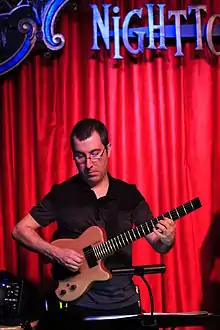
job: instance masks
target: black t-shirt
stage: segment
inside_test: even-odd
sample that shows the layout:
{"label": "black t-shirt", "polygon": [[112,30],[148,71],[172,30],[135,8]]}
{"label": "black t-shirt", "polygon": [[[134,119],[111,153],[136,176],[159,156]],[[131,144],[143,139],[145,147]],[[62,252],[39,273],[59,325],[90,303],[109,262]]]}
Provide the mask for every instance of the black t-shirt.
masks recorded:
{"label": "black t-shirt", "polygon": [[[153,218],[149,207],[144,198],[136,188],[136,186],[114,178],[109,175],[109,188],[106,196],[97,199],[96,195],[79,175],[76,175],[61,184],[54,185],[51,190],[38,205],[34,206],[30,212],[33,218],[42,226],[46,226],[53,221],[57,221],[58,229],[53,235],[53,239],[64,238],[78,238],[89,226],[100,226],[105,230],[107,239],[111,238]],[[125,276],[114,275],[112,279],[93,283],[89,291],[77,300],[73,302],[76,305],[98,309],[112,309],[124,307],[135,303],[138,299],[133,282],[131,277]],[[132,249],[131,244],[121,249],[121,250],[105,260],[105,266],[109,269],[132,265]],[[54,267],[53,274],[56,278],[56,271],[60,267]]]}

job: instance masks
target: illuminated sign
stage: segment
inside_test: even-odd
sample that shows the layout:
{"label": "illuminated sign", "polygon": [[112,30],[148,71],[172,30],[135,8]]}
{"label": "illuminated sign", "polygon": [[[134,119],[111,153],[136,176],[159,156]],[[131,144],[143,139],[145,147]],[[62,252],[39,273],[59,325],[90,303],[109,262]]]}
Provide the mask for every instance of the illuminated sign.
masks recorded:
{"label": "illuminated sign", "polygon": [[[100,50],[99,42],[102,38],[106,49],[110,50],[110,39],[113,38],[114,46],[114,59],[122,59],[120,51],[120,41],[122,40],[123,44],[127,51],[134,55],[144,52],[144,48],[145,40],[148,39],[148,44],[147,48],[153,50],[158,49],[167,50],[166,41],[171,38],[176,40],[176,51],[175,56],[183,56],[182,43],[183,39],[195,39],[196,46],[194,50],[203,50],[202,38],[206,41],[210,50],[214,55],[219,56],[220,54],[216,49],[213,42],[213,36],[220,36],[220,25],[214,25],[217,19],[220,19],[220,14],[216,14],[210,17],[207,24],[202,24],[202,13],[207,13],[207,7],[203,5],[188,6],[187,10],[168,10],[166,18],[165,15],[165,4],[145,4],[144,8],[134,9],[127,13],[123,21],[121,20],[119,7],[108,4],[102,4],[103,10],[103,18],[96,4],[90,4],[93,16],[93,41],[92,50]],[[195,24],[181,24],[181,19],[187,20],[189,16],[193,16]],[[130,27],[131,22],[135,18],[139,20],[140,25],[135,27]],[[132,46],[129,39],[136,39],[137,43],[137,48]],[[165,18],[168,20],[174,19],[174,24],[165,25]],[[155,15],[158,15],[158,24],[155,23]],[[147,21],[148,25],[142,27],[143,21]],[[110,18],[110,9],[112,9],[113,16]],[[110,29],[111,18],[113,29]],[[146,15],[143,14],[146,9]],[[158,46],[155,45],[158,40]]]}
{"label": "illuminated sign", "polygon": [[[176,46],[175,56],[184,56],[182,44],[184,40],[192,39],[195,43],[195,50],[203,50],[204,42],[206,42],[212,54],[219,56],[220,54],[214,41],[220,34],[220,24],[216,24],[220,18],[220,14],[215,14],[206,20],[206,24],[202,23],[207,11],[207,6],[203,5],[189,5],[186,10],[168,10],[165,4],[146,4],[141,8],[130,10],[122,20],[120,13],[120,7],[109,4],[103,4],[99,7],[95,4],[89,4],[91,10],[92,20],[92,45],[91,49],[98,51],[101,47],[105,47],[109,51],[112,46],[114,51],[113,58],[117,60],[124,58],[121,54],[121,46],[124,46],[127,51],[132,55],[136,55],[144,52],[145,47],[151,50],[159,49],[166,50],[170,40],[175,40]],[[0,75],[4,74],[21,63],[38,43],[43,44],[44,50],[57,51],[64,47],[65,41],[64,36],[55,32],[55,26],[57,15],[69,0],[46,0],[42,1],[19,1],[15,7],[10,6],[5,10],[0,12]],[[5,4],[9,5],[11,0],[2,0]],[[76,4],[72,4],[73,11],[77,9]],[[187,24],[188,19],[194,23]],[[79,8],[78,13],[82,14]]]}

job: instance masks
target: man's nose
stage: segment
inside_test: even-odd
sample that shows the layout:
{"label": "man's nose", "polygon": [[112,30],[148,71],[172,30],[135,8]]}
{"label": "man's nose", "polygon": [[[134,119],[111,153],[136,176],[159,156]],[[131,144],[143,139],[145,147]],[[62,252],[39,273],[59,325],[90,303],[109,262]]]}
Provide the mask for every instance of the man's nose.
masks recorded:
{"label": "man's nose", "polygon": [[86,158],[86,168],[91,168],[93,165],[92,161],[90,156]]}

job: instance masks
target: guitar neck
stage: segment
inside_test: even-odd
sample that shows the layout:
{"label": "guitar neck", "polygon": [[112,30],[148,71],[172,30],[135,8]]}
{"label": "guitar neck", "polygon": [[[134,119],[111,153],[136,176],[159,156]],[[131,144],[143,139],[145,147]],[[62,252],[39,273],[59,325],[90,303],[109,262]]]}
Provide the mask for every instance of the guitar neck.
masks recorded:
{"label": "guitar neck", "polygon": [[147,235],[152,232],[154,228],[158,223],[158,222],[166,217],[171,219],[174,221],[196,210],[202,206],[199,198],[196,198],[174,209],[163,214],[158,217],[148,221],[143,224],[131,229],[95,246],[93,246],[93,250],[97,260],[103,259],[111,255],[116,252],[122,248],[143,237]]}

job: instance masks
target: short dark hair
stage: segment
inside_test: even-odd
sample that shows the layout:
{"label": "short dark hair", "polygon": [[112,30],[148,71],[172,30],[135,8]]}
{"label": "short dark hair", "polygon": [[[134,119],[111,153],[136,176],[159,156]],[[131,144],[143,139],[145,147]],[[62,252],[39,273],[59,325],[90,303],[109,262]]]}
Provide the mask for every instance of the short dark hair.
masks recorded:
{"label": "short dark hair", "polygon": [[74,151],[74,147],[73,138],[74,136],[81,141],[82,141],[90,137],[95,130],[99,135],[103,145],[104,145],[106,148],[109,143],[108,134],[108,132],[104,124],[100,121],[96,119],[92,118],[88,118],[81,120],[75,124],[77,125],[73,127],[70,137],[70,142],[72,150]]}

